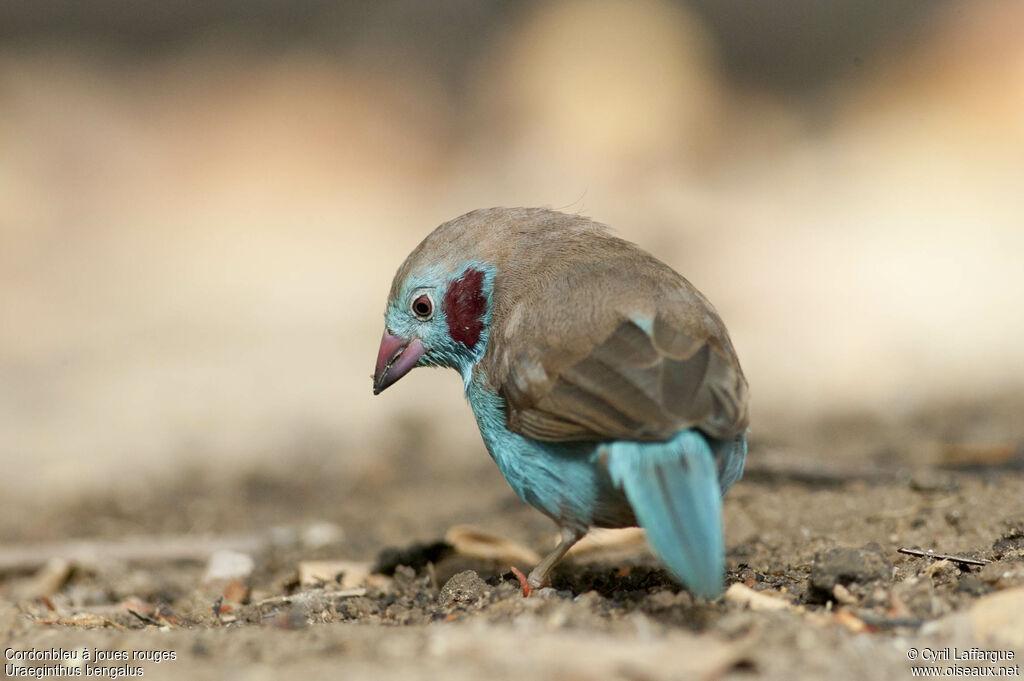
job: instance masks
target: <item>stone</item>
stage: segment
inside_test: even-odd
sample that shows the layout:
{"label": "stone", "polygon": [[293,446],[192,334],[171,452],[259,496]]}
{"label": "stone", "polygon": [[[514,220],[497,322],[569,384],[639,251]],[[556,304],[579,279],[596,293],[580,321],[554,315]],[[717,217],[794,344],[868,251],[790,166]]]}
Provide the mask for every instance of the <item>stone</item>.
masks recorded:
{"label": "stone", "polygon": [[455,606],[471,606],[480,602],[489,590],[488,586],[474,570],[466,570],[455,575],[445,583],[440,592],[438,599],[439,605],[445,608]]}
{"label": "stone", "polygon": [[814,602],[825,602],[833,598],[834,588],[838,584],[848,588],[853,584],[865,585],[878,581],[888,581],[892,573],[892,565],[878,544],[872,543],[860,548],[833,548],[816,555],[811,569],[809,597]]}

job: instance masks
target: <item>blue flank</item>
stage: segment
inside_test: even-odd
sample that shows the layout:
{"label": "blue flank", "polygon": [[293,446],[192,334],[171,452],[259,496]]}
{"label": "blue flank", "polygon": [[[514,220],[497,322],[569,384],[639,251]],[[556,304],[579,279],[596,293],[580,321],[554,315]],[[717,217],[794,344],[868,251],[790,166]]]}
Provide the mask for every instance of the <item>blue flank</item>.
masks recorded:
{"label": "blue flank", "polygon": [[742,476],[747,452],[746,432],[731,441],[725,441],[708,438],[713,448],[718,467],[718,475],[720,483],[721,492],[723,496]]}
{"label": "blue flank", "polygon": [[676,577],[697,595],[712,597],[721,594],[724,571],[724,549],[721,514],[721,496],[741,475],[746,453],[745,436],[727,442],[708,438],[696,430],[683,430],[668,442],[541,442],[507,430],[502,397],[483,388],[483,376],[477,374],[469,385],[466,392],[488,451],[517,495],[564,526],[584,530],[591,526],[643,526],[654,551]]}

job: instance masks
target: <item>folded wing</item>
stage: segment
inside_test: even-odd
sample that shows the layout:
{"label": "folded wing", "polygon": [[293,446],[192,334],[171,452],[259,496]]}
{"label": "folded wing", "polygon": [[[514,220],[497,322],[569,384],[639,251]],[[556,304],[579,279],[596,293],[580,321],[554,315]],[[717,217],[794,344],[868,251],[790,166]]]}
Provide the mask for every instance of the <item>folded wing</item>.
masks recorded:
{"label": "folded wing", "polygon": [[649,325],[629,319],[619,319],[603,339],[588,345],[581,354],[578,346],[586,337],[565,338],[565,342],[577,344],[575,353],[528,345],[508,366],[507,377],[499,389],[507,402],[509,429],[532,438],[551,441],[587,439],[598,440],[665,440],[683,429],[695,427],[716,438],[726,439],[741,433],[746,427],[746,382],[727,341],[701,336],[683,327],[685,318],[658,313]]}

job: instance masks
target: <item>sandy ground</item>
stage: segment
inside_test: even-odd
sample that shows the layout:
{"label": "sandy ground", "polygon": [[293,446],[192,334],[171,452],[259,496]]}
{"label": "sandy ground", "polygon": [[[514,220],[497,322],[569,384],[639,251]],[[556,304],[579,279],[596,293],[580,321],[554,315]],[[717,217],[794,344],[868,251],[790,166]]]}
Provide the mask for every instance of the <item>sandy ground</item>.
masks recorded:
{"label": "sandy ground", "polygon": [[[660,0],[542,3],[498,31],[463,69],[462,87],[448,94],[414,52],[347,55],[300,46],[269,52],[218,34],[160,58],[136,59],[54,42],[0,49],[0,629],[0,645],[11,673],[27,675],[25,650],[173,651],[175,659],[140,663],[148,678],[816,678],[910,678],[911,650],[1022,650],[1024,567],[1024,343],[1021,188],[1024,181],[1021,3],[961,2],[853,63],[821,94],[800,100],[729,81],[696,17]],[[715,602],[694,601],[635,540],[574,556],[556,571],[553,590],[524,600],[510,572],[551,545],[551,522],[518,502],[485,453],[453,372],[415,372],[379,399],[369,392],[385,297],[396,266],[432,227],[471,209],[496,205],[542,205],[593,216],[682,272],[712,300],[728,325],[751,386],[752,446],[747,474],[725,500],[730,593]],[[980,565],[900,554],[914,546],[988,563]],[[450,535],[466,523],[502,541]],[[815,43],[828,42],[806,27],[802,11],[796,32]],[[336,561],[302,584],[311,561]],[[111,656],[99,668],[135,666]],[[970,674],[962,659],[946,675]],[[93,670],[80,659],[61,670]]]}
{"label": "sandy ground", "polygon": [[[285,471],[259,468],[216,477],[196,468],[155,484],[127,480],[114,492],[71,501],[36,498],[5,517],[0,632],[4,650],[172,651],[173,661],[67,663],[72,670],[141,668],[146,678],[445,678],[644,679],[707,678],[911,678],[909,650],[1016,650],[1017,660],[934,662],[947,665],[1013,666],[1024,652],[1024,474],[1020,440],[1002,441],[1019,406],[1005,399],[979,419],[952,407],[935,408],[897,425],[836,420],[805,424],[789,441],[754,439],[747,476],[725,499],[730,593],[713,603],[694,599],[666,576],[642,545],[629,540],[567,560],[556,572],[552,588],[524,599],[508,566],[530,566],[513,551],[547,546],[553,534],[549,521],[517,501],[480,447],[456,467],[435,470],[428,452],[414,446],[388,454],[340,493],[322,451]],[[254,561],[235,582],[204,579],[207,552],[220,546],[238,549]],[[445,545],[445,532],[465,522],[510,543],[492,560],[474,556],[473,544]],[[301,585],[296,571],[310,560],[348,560],[337,579]],[[899,546],[929,549],[992,562],[982,567],[899,554]],[[69,563],[31,567],[40,553],[59,554],[63,539]]]}

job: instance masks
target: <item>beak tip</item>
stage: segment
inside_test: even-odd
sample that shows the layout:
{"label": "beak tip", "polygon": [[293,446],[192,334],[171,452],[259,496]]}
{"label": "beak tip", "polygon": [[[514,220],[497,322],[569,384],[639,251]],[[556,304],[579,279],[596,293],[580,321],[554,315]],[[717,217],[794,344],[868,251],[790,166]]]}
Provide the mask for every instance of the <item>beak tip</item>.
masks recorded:
{"label": "beak tip", "polygon": [[397,337],[385,330],[382,340],[373,377],[373,394],[378,395],[411,370],[425,351],[424,347],[421,341],[415,338],[409,341]]}

